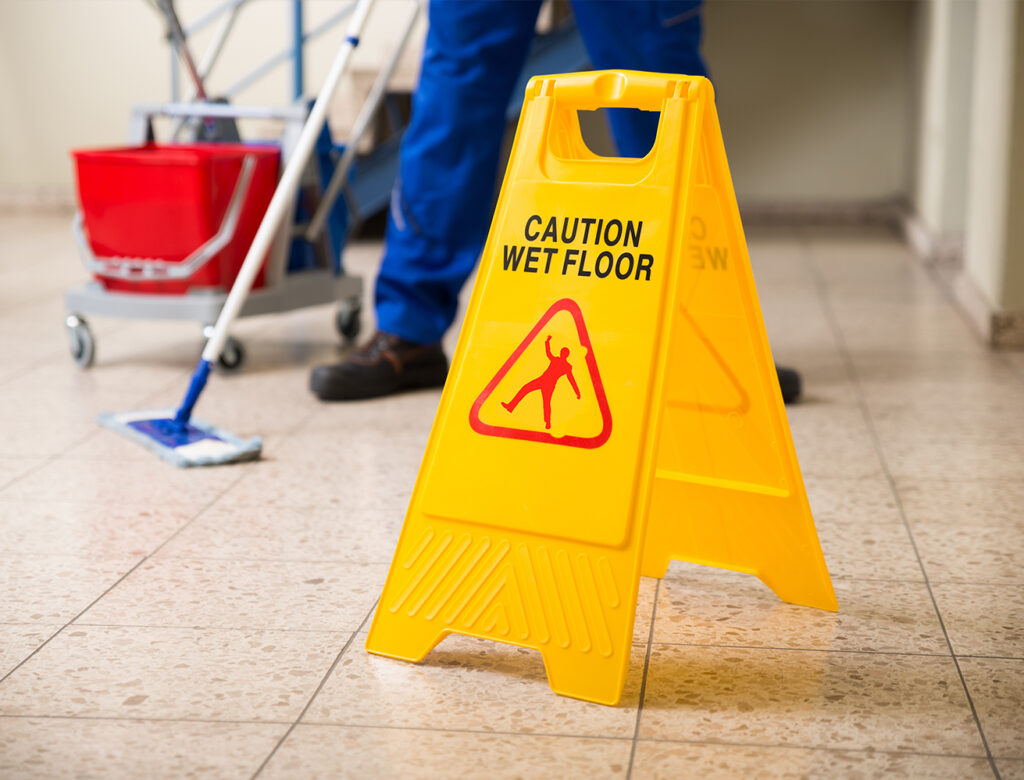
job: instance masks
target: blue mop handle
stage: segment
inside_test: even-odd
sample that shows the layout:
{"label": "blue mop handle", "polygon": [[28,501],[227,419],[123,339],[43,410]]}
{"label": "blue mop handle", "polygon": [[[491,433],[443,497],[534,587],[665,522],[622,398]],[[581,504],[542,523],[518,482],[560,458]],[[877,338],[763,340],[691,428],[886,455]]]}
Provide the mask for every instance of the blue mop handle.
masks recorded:
{"label": "blue mop handle", "polygon": [[206,383],[212,363],[218,359],[226,342],[229,328],[239,313],[281,224],[294,206],[294,200],[299,184],[325,120],[329,103],[355,49],[374,0],[358,0],[347,30],[345,42],[341,46],[302,130],[272,198],[202,353],[202,357],[194,372],[187,392],[175,417],[176,423],[185,424],[190,419],[193,408]]}
{"label": "blue mop handle", "polygon": [[186,393],[181,405],[175,414],[174,421],[179,428],[183,428],[188,424],[194,407],[207,382],[212,366],[210,362],[201,358],[198,363],[193,373]]}

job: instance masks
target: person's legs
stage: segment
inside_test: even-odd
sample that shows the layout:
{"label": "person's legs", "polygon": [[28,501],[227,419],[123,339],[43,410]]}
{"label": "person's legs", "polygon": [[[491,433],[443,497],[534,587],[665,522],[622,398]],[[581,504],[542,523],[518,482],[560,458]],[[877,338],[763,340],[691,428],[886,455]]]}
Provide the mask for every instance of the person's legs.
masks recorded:
{"label": "person's legs", "polygon": [[[701,0],[573,0],[574,12],[594,67],[598,69],[627,69],[666,73],[708,76],[708,71],[700,51],[702,33]],[[652,148],[660,114],[629,109],[608,109],[609,124],[620,155],[630,157],[642,157]],[[784,402],[791,403],[798,399],[802,391],[801,376],[794,369],[776,366]]]}
{"label": "person's legs", "polygon": [[[623,69],[705,76],[708,72],[700,52],[702,25],[700,0],[573,0],[573,10],[594,69]],[[653,145],[659,118],[659,113],[627,109],[608,109],[608,116],[613,136],[620,155],[628,157],[643,157]]]}
{"label": "person's legs", "polygon": [[412,119],[402,144],[400,174],[393,193],[386,238],[386,248],[376,287],[376,312],[380,329],[420,344],[437,342],[454,320],[460,290],[475,265],[488,228],[501,143],[505,126],[505,109],[524,62],[541,1],[484,2],[461,0],[432,0],[430,7],[430,24],[419,83],[413,98]]}
{"label": "person's legs", "polygon": [[438,342],[455,318],[460,291],[476,262],[487,233],[507,105],[534,32],[540,0],[432,0],[429,9],[429,24],[419,83],[413,97],[412,116],[401,146],[399,176],[392,193],[382,262],[375,289],[378,336],[339,365],[317,367],[311,375],[311,388],[323,401],[374,397],[406,389],[444,384],[448,364]]}

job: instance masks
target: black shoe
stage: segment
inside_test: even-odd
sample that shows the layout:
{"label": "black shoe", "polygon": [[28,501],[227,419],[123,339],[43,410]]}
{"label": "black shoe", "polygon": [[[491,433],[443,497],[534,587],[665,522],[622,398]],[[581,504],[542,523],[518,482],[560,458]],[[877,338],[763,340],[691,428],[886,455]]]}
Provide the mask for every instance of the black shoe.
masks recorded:
{"label": "black shoe", "polygon": [[795,402],[799,399],[802,389],[802,382],[800,374],[795,370],[790,368],[782,367],[776,365],[776,369],[779,383],[783,399],[785,404],[790,404]]}
{"label": "black shoe", "polygon": [[414,389],[444,386],[448,369],[447,360],[439,344],[419,345],[384,332],[377,332],[370,341],[338,364],[314,367],[310,377],[310,389],[320,400],[337,401],[375,398]]}

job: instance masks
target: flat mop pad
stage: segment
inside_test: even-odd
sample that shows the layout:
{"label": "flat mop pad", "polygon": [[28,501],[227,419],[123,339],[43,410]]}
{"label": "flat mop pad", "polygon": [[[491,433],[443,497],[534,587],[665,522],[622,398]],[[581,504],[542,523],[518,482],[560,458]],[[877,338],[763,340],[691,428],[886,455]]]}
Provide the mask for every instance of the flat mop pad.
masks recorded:
{"label": "flat mop pad", "polygon": [[260,457],[263,441],[258,437],[242,439],[223,429],[193,418],[182,427],[175,423],[176,409],[167,408],[158,410],[104,413],[98,416],[98,423],[140,444],[172,464],[182,467],[219,465],[254,460]]}

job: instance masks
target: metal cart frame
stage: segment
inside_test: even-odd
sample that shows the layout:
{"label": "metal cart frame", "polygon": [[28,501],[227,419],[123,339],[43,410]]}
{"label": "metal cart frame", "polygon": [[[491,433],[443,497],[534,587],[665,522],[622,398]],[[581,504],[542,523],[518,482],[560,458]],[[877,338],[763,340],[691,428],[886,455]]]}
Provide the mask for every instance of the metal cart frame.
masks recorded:
{"label": "metal cart frame", "polygon": [[[419,0],[412,0],[412,11],[399,44],[379,74],[353,125],[352,135],[342,152],[333,154],[335,165],[330,181],[321,181],[313,163],[305,174],[320,195],[309,221],[284,225],[275,239],[265,265],[265,286],[250,293],[238,316],[255,316],[338,302],[335,324],[342,338],[353,339],[359,334],[363,279],[337,272],[327,255],[326,222],[337,198],[344,193],[358,144],[369,127],[420,13]],[[289,58],[293,60],[295,103],[285,107],[234,106],[224,103],[194,102],[223,47],[239,11],[250,0],[228,0],[184,31],[180,39],[172,38],[172,49],[179,50],[186,38],[220,18],[221,22],[197,68],[186,52],[183,59],[198,73],[197,88],[187,101],[140,105],[133,107],[128,141],[138,146],[154,139],[153,120],[159,116],[175,119],[172,138],[177,138],[186,130],[195,135],[207,123],[254,119],[279,120],[285,124],[281,140],[282,169],[290,158],[309,110],[303,97],[303,45],[342,21],[354,8],[350,4],[308,34],[302,31],[302,0],[293,0],[294,39],[292,49],[277,53],[229,88],[226,94],[233,95]],[[205,329],[216,320],[229,290],[194,288],[182,296],[109,291],[96,279],[65,292],[66,326],[73,359],[85,369],[95,358],[95,340],[84,315],[197,321]],[[181,263],[152,258],[96,257],[87,241],[81,211],[75,215],[71,229],[84,266],[93,275],[134,280],[189,278],[231,240],[251,173],[252,160],[246,159],[219,231]],[[302,239],[313,245],[318,267],[291,272],[286,269],[293,239]],[[245,353],[239,341],[229,337],[218,363],[224,369],[239,368]],[[177,54],[172,61],[172,95],[179,95]],[[171,23],[177,24],[171,0],[160,0],[170,9]]]}

